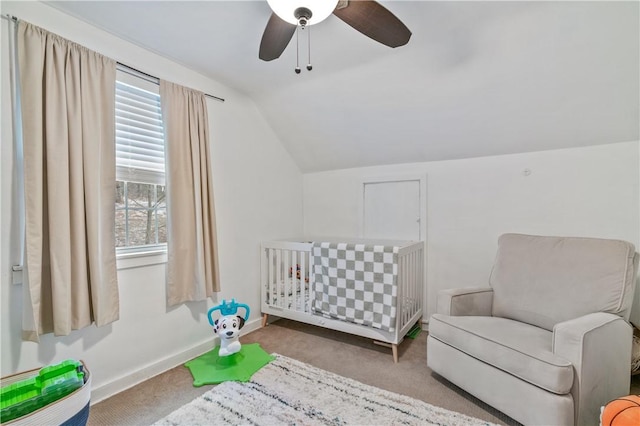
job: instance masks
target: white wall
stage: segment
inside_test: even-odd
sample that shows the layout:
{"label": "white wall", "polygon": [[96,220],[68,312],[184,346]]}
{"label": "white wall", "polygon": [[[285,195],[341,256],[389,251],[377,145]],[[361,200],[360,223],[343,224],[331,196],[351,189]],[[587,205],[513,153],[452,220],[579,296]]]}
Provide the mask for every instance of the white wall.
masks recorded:
{"label": "white wall", "polygon": [[165,263],[138,267],[124,268],[136,264],[135,260],[120,261],[118,275],[121,305],[120,320],[102,328],[90,327],[61,338],[45,335],[39,344],[22,341],[20,335],[22,285],[11,285],[11,265],[19,262],[16,226],[19,220],[13,191],[15,186],[11,120],[8,50],[9,23],[2,19],[2,113],[1,170],[0,243],[2,375],[37,367],[67,358],[84,359],[93,375],[93,402],[197,355],[211,348],[213,334],[206,318],[207,309],[222,299],[235,298],[253,308],[248,328],[258,327],[260,314],[259,269],[259,245],[261,241],[302,234],[302,175],[251,100],[240,93],[157,55],[126,42],[41,3],[33,2],[2,2],[2,14],[9,13],[153,75],[225,98],[226,102],[208,101],[210,123],[222,293],[214,302],[189,303],[172,309],[166,309],[164,283]]}
{"label": "white wall", "polygon": [[[497,238],[501,233],[514,232],[548,235],[584,236],[625,239],[640,247],[640,224],[639,141],[591,147],[438,162],[352,169],[308,174],[304,175],[304,229],[306,235],[334,236],[358,236],[359,228],[358,205],[361,179],[395,174],[422,173],[427,174],[427,314],[434,313],[438,289],[483,285],[487,284],[497,245]],[[640,324],[640,290],[636,294],[636,307],[632,321]],[[524,170],[529,169],[531,174],[525,175]]]}

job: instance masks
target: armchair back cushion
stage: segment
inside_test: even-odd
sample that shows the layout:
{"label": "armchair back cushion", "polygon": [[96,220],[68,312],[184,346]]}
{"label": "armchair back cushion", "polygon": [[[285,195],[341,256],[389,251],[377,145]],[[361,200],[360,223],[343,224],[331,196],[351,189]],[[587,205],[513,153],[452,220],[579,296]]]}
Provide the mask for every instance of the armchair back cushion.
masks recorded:
{"label": "armchair back cushion", "polygon": [[497,255],[490,278],[490,285],[494,291],[492,315],[524,322],[551,331],[555,324],[595,312],[607,312],[629,319],[638,265],[638,256],[633,245],[624,241],[591,238],[534,236],[518,234],[504,234],[499,238]]}

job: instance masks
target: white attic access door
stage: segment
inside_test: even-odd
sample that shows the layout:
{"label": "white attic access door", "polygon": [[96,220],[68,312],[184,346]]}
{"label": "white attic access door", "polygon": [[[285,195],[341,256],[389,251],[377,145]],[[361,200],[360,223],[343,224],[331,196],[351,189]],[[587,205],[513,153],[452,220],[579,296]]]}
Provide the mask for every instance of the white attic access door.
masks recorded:
{"label": "white attic access door", "polygon": [[[426,228],[427,224],[426,215],[426,175],[403,175],[363,179],[359,188],[359,214],[360,236],[364,238],[423,241],[425,250],[423,283],[424,287],[423,310],[426,314],[427,300],[427,262],[426,241],[427,235]],[[428,321],[425,315],[423,322]]]}
{"label": "white attic access door", "polygon": [[364,179],[361,184],[360,207],[360,236],[365,238],[422,241],[426,241],[426,176],[410,176],[375,178]]}

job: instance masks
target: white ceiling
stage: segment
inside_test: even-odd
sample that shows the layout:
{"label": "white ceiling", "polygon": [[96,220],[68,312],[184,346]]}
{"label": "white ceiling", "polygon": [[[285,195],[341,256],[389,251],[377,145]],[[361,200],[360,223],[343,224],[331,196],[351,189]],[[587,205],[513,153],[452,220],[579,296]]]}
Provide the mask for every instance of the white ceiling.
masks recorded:
{"label": "white ceiling", "polygon": [[409,45],[392,50],[365,37],[334,16],[312,28],[311,48],[313,71],[306,72],[306,44],[301,44],[301,74],[295,75],[295,45],[293,41],[278,60],[267,62],[258,60],[258,46],[271,10],[265,1],[146,1],[142,2],[56,1],[48,4],[250,95],[303,172],[387,164],[441,160],[574,147],[638,140],[640,111],[639,2],[484,2],[380,1],[413,31]]}

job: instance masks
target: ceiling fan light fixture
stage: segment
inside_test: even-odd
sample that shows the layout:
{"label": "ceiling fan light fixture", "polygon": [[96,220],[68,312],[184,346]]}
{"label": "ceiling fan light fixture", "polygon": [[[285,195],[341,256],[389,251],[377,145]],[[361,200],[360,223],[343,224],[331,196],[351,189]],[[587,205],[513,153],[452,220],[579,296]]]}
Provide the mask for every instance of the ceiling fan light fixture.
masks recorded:
{"label": "ceiling fan light fixture", "polygon": [[314,25],[326,19],[334,10],[339,0],[266,0],[271,8],[280,18],[289,23],[294,25],[298,25],[298,19],[295,12],[298,9],[305,8],[311,11],[311,17],[307,19],[306,25]]}

